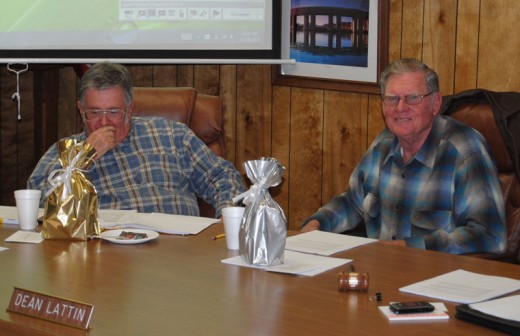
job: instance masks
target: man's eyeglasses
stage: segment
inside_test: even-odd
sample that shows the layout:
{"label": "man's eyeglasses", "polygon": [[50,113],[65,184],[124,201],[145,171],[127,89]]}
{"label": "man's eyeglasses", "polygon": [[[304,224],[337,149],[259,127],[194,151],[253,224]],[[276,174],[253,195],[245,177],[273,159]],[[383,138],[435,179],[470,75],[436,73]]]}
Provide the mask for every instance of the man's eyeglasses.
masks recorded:
{"label": "man's eyeglasses", "polygon": [[88,109],[83,111],[84,116],[87,122],[95,122],[101,120],[103,115],[105,115],[108,120],[116,122],[119,121],[123,120],[123,119],[125,115],[125,111],[121,109],[100,110],[98,109]]}
{"label": "man's eyeglasses", "polygon": [[423,100],[423,98],[428,96],[432,94],[433,92],[434,91],[430,91],[430,92],[423,95],[416,94],[412,94],[404,96],[404,97],[388,95],[382,95],[381,98],[384,105],[389,106],[397,106],[400,100],[404,100],[408,105],[415,105],[420,104]]}

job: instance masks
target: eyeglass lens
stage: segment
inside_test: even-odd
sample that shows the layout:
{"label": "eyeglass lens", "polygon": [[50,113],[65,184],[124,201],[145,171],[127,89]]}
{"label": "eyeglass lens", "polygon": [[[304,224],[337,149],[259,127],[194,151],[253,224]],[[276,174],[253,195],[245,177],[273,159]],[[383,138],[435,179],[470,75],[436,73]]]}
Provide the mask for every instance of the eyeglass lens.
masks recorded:
{"label": "eyeglass lens", "polygon": [[402,97],[396,96],[385,96],[387,95],[382,96],[382,100],[385,105],[391,106],[395,106],[400,102],[398,101],[403,100],[409,105],[416,105],[422,102],[423,98],[431,94],[432,92],[428,93],[424,95],[414,94],[407,95],[401,98]]}
{"label": "eyeglass lens", "polygon": [[85,115],[85,118],[89,121],[97,121],[101,119],[103,115],[105,115],[107,119],[111,120],[112,121],[119,121],[123,119],[125,111],[120,109],[113,109],[111,110],[86,110],[84,111]]}

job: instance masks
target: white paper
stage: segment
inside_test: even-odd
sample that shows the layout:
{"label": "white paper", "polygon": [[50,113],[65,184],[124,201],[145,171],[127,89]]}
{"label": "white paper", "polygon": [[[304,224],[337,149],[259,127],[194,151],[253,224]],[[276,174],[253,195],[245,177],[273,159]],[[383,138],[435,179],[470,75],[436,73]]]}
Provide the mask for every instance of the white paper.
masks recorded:
{"label": "white paper", "polygon": [[492,276],[469,272],[464,270],[458,270],[407,286],[400,288],[401,291],[419,295],[427,296],[449,301],[461,303],[473,303],[487,300],[513,292],[520,289],[520,280],[517,280],[504,277]]}
{"label": "white paper", "polygon": [[[0,206],[0,218],[2,223],[5,224],[10,224],[17,225],[19,224],[18,219],[18,215],[16,206]],[[38,217],[42,217],[44,213],[44,209],[40,208],[38,212]]]}
{"label": "white paper", "polygon": [[328,256],[333,254],[378,241],[374,239],[347,235],[315,230],[289,237],[286,240],[286,249],[296,251],[321,255]]}
{"label": "white paper", "polygon": [[447,310],[443,302],[429,302],[436,308],[431,312],[422,313],[406,314],[397,314],[391,311],[388,306],[379,306],[380,311],[391,321],[416,321],[439,320],[444,320],[449,319],[449,315],[446,312]]}
{"label": "white paper", "polygon": [[470,304],[470,308],[477,310],[483,313],[501,318],[515,321],[520,322],[520,295],[515,295],[502,298],[478,303]]}
{"label": "white paper", "polygon": [[[139,213],[131,211],[119,214],[114,210],[106,214],[101,214],[100,227],[107,229],[121,229],[126,228],[145,229],[168,234],[191,235],[195,235],[213,224],[219,222],[219,219],[191,216],[177,215],[157,213]],[[103,221],[103,218],[110,218],[114,221],[110,222]]]}
{"label": "white paper", "polygon": [[6,237],[5,242],[11,242],[30,243],[40,243],[44,240],[40,233],[38,232],[25,231],[19,230],[7,238]]}
{"label": "white paper", "polygon": [[284,264],[272,266],[258,266],[249,264],[239,256],[229,258],[221,261],[222,263],[247,267],[262,269],[267,271],[285,273],[308,276],[313,276],[348,263],[353,261],[349,259],[325,257],[285,250],[284,259]]}
{"label": "white paper", "polygon": [[10,248],[4,247],[0,247],[0,252],[8,250]]}
{"label": "white paper", "polygon": [[128,215],[129,214],[133,213],[137,213],[137,211],[135,210],[123,210],[103,209],[99,209],[98,212],[98,216],[100,223],[104,223],[111,224],[121,222],[121,219]]}

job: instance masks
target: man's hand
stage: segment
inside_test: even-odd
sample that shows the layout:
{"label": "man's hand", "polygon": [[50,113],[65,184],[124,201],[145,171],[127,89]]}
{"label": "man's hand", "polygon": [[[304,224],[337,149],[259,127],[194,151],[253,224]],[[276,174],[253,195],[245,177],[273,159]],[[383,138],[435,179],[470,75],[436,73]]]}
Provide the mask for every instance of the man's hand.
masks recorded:
{"label": "man's hand", "polygon": [[96,159],[101,157],[108,151],[114,148],[116,144],[115,132],[115,128],[111,126],[104,126],[91,133],[87,138],[86,142],[93,146],[96,150]]}
{"label": "man's hand", "polygon": [[403,240],[380,240],[381,243],[389,245],[405,246],[406,248],[406,242]]}
{"label": "man's hand", "polygon": [[307,232],[315,230],[318,230],[320,227],[320,222],[317,220],[310,220],[301,230],[301,232]]}

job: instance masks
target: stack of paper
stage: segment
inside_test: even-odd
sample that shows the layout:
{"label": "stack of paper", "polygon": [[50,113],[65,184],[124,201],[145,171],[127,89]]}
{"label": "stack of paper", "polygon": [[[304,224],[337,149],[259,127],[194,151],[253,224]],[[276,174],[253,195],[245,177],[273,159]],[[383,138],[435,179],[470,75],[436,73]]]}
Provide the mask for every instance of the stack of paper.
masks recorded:
{"label": "stack of paper", "polygon": [[333,258],[313,255],[285,250],[284,259],[284,263],[280,265],[270,266],[258,266],[249,264],[239,256],[222,260],[222,263],[255,268],[262,269],[267,271],[302,275],[309,276],[313,276],[342,265],[343,265],[353,261],[349,259]]}
{"label": "stack of paper", "polygon": [[478,303],[470,304],[470,308],[477,310],[485,314],[490,315],[520,323],[520,295],[511,296]]}
{"label": "stack of paper", "polygon": [[440,299],[460,303],[473,303],[487,300],[520,290],[520,280],[503,277],[483,275],[462,270],[457,270],[452,272],[423,281],[400,288],[400,291],[437,298]]}
{"label": "stack of paper", "polygon": [[[18,220],[18,216],[17,209],[15,206],[0,206],[0,223],[7,224],[12,224],[17,225],[19,224]],[[38,217],[44,216],[43,215],[45,210],[40,208],[38,213]]]}
{"label": "stack of paper", "polygon": [[327,257],[333,254],[377,241],[377,240],[320,231],[311,231],[286,238],[286,242],[284,258],[284,264],[280,265],[264,267],[251,265],[247,263],[239,256],[222,260],[223,263],[263,269],[267,271],[302,275],[307,276],[313,276],[348,263],[353,261],[349,259]]}
{"label": "stack of paper", "polygon": [[315,230],[309,232],[303,233],[293,236],[287,238],[286,243],[286,249],[296,251],[327,256],[367,244],[369,244],[377,241],[377,239],[373,239],[339,234]]}
{"label": "stack of paper", "polygon": [[520,335],[520,295],[516,295],[473,304],[462,304],[457,306],[455,316],[460,319],[473,323],[481,325],[512,335]]}
{"label": "stack of paper", "polygon": [[191,235],[195,235],[213,224],[218,222],[218,219],[201,217],[178,215],[155,213],[139,213],[134,211],[116,210],[99,210],[100,226],[105,229],[122,229],[126,228],[145,229],[168,234]]}

